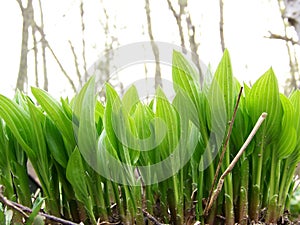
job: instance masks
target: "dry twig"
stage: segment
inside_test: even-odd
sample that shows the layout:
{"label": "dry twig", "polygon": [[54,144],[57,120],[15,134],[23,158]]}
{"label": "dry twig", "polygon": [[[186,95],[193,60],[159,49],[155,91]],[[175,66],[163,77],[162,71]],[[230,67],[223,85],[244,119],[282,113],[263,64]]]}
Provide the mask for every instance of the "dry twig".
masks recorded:
{"label": "dry twig", "polygon": [[[234,111],[230,124],[227,136],[223,147],[218,165],[216,171],[212,185],[207,202],[208,203],[209,203],[212,198],[214,188],[222,163],[227,147],[231,134],[234,122],[238,108],[238,107],[242,93],[243,87],[241,87],[240,90],[237,101],[235,106]],[[208,206],[209,204],[206,204],[206,206],[204,210],[204,215],[208,215],[208,210],[209,212]]]}
{"label": "dry twig", "polygon": [[[3,190],[4,188],[1,184],[0,187],[0,202],[1,202],[5,205],[10,207],[16,211],[20,213],[26,218],[30,217],[26,214],[28,213],[32,213],[32,209],[17,203],[9,200],[4,196],[3,195]],[[79,225],[79,224],[56,217],[45,213],[39,212],[38,215],[44,217],[49,220],[66,225]]]}
{"label": "dry twig", "polygon": [[213,204],[213,202],[217,199],[218,195],[222,189],[225,177],[231,172],[235,165],[238,161],[241,156],[244,152],[251,141],[258,130],[262,123],[265,119],[267,115],[267,113],[263,112],[265,113],[262,113],[254,127],[249,135],[247,139],[235,157],[225,171],[221,176],[218,183],[217,187],[213,193],[213,194],[205,209],[207,213],[211,208]]}
{"label": "dry twig", "polygon": [[144,209],[142,210],[145,217],[146,217],[154,223],[154,225],[161,225],[163,224],[158,221],[158,220],[145,210]]}
{"label": "dry twig", "polygon": [[265,38],[274,39],[285,40],[283,41],[291,42],[293,45],[300,44],[296,41],[292,39],[294,38],[289,38],[289,37],[276,34],[273,33],[269,31],[269,36],[265,36]]}

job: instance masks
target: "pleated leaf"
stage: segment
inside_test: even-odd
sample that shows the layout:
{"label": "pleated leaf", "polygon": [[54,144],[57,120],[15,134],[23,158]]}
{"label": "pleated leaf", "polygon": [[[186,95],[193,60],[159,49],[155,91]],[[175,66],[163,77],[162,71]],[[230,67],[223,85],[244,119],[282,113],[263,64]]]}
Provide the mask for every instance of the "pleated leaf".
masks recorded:
{"label": "pleated leaf", "polygon": [[223,94],[226,107],[227,119],[230,120],[232,116],[234,108],[235,94],[236,88],[235,90],[235,85],[232,71],[230,58],[228,50],[225,50],[222,58],[220,62],[216,71],[213,79],[217,81],[220,88]]}
{"label": "pleated leaf", "polygon": [[295,117],[295,110],[292,104],[288,98],[282,94],[281,93],[280,97],[283,110],[282,127],[277,147],[278,154],[278,158],[281,159],[288,157],[294,150],[296,145],[297,139],[297,135],[295,127],[294,129]]}
{"label": "pleated leaf", "polygon": [[42,107],[47,113],[48,115],[60,131],[65,139],[71,144],[69,145],[75,146],[75,140],[73,130],[72,122],[67,115],[62,107],[58,101],[57,101],[52,97],[45,91],[41,89],[33,87],[31,89],[32,93]]}
{"label": "pleated leaf", "polygon": [[6,97],[2,95],[0,95],[0,116],[5,122],[17,140],[24,149],[30,158],[33,159],[35,158],[35,153],[31,148],[31,125],[31,121],[28,113],[22,108],[14,102]]}
{"label": "pleated leaf", "polygon": [[300,91],[298,90],[297,90],[291,95],[290,100],[291,102],[294,107],[295,111],[295,119],[293,122],[296,130],[297,142],[296,147],[292,155],[291,155],[295,161],[299,162],[300,160],[300,115]]}
{"label": "pleated leaf", "polygon": [[259,133],[263,132],[263,136],[268,142],[272,141],[276,141],[276,138],[278,138],[281,127],[282,109],[280,99],[278,84],[277,79],[272,69],[270,69],[256,81],[248,95],[246,95],[246,104],[248,112],[251,118],[253,123],[255,123],[261,114],[264,112],[268,113],[268,116],[259,131]]}

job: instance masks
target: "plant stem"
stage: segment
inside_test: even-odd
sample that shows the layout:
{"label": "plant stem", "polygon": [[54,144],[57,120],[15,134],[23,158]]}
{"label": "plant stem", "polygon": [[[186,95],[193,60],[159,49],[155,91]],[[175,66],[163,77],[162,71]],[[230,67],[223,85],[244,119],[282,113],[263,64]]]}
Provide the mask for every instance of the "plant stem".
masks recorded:
{"label": "plant stem", "polygon": [[241,225],[247,225],[248,221],[248,195],[249,175],[249,160],[244,155],[241,165],[241,181],[239,194],[238,213],[238,220]]}
{"label": "plant stem", "polygon": [[249,213],[250,219],[256,221],[254,222],[258,222],[259,214],[259,209],[261,205],[260,200],[261,193],[262,189],[261,184],[261,176],[263,155],[264,145],[264,141],[262,141],[260,148],[256,157],[255,153],[256,155],[255,151],[252,156],[252,163],[253,167],[252,170],[253,180],[252,178],[251,196],[250,211]]}
{"label": "plant stem", "polygon": [[277,169],[278,165],[280,162],[277,157],[275,149],[272,148],[272,157],[270,177],[269,190],[269,191],[267,215],[266,221],[269,223],[276,223],[276,222],[278,218],[277,208],[278,208],[278,194],[277,186],[278,188]]}

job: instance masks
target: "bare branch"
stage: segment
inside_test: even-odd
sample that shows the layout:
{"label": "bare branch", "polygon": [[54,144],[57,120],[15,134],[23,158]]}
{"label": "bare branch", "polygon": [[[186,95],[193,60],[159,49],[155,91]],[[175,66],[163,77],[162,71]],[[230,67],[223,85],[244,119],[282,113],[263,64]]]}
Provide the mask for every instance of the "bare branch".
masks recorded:
{"label": "bare branch", "polygon": [[5,205],[9,206],[10,207],[16,211],[20,213],[26,218],[30,217],[19,207],[13,204],[13,202],[12,202],[5,197],[3,195],[4,188],[1,184],[0,187],[0,202],[1,202]]}
{"label": "bare branch", "polygon": [[158,221],[158,220],[145,210],[142,210],[145,217],[146,217],[155,225],[161,225],[163,224]]}
{"label": "bare branch", "polygon": [[298,42],[293,40],[293,38],[288,38],[286,35],[284,36],[272,33],[273,32],[269,31],[269,36],[265,36],[265,38],[273,39],[277,39],[287,41],[285,42],[290,42],[294,45],[300,44]]}
{"label": "bare branch", "polygon": [[[242,93],[243,87],[241,87],[234,110],[232,118],[230,122],[229,130],[228,131],[225,141],[220,157],[217,168],[215,174],[214,178],[210,192],[207,202],[209,203],[211,201],[215,184],[219,174],[224,156],[227,148],[228,143],[230,139],[231,134],[234,122],[238,108],[238,107]],[[208,215],[209,208],[209,204],[207,204],[204,210],[204,215]]]}
{"label": "bare branch", "polygon": [[35,23],[35,25],[37,29],[40,33],[41,35],[44,39],[45,43],[47,47],[50,51],[56,62],[60,68],[62,72],[67,79],[71,86],[74,92],[76,93],[76,88],[74,83],[70,76],[69,76],[63,66],[60,61],[56,55],[54,51],[45,37],[44,31],[37,25]]}
{"label": "bare branch", "polygon": [[210,210],[212,206],[216,199],[217,199],[218,195],[222,189],[225,177],[231,172],[235,165],[238,161],[241,156],[244,152],[256,133],[260,127],[262,123],[265,119],[267,115],[267,113],[263,112],[265,113],[262,113],[254,127],[243,145],[235,157],[227,168],[221,176],[218,183],[216,190],[214,191],[212,196],[206,207],[206,213]]}
{"label": "bare branch", "polygon": [[[176,20],[176,21],[178,28],[179,35],[180,37],[181,45],[183,53],[186,53],[185,42],[183,30],[182,25],[181,14],[177,13],[176,12],[170,0],[167,0],[168,5],[170,10],[172,11],[173,15]],[[180,10],[180,12],[183,12],[183,10]]]}
{"label": "bare branch", "polygon": [[81,76],[82,78],[79,68],[78,59],[73,45],[72,44],[72,43],[69,39],[69,43],[74,59],[74,61],[76,72],[80,85],[82,85]]}
{"label": "bare branch", "polygon": [[25,8],[23,7],[22,2],[21,0],[16,0],[22,12],[23,12]]}
{"label": "bare branch", "polygon": [[[28,213],[32,213],[32,209],[17,203],[9,200],[5,197],[3,195],[3,188],[4,188],[1,184],[0,187],[0,200],[3,204],[8,206],[12,208],[16,211],[20,213],[26,218],[30,217],[26,214]],[[79,224],[69,221],[44,213],[40,212],[37,214],[48,219],[49,220],[66,225],[79,225]]]}
{"label": "bare branch", "polygon": [[76,88],[74,83],[70,76],[69,76],[63,66],[60,62],[56,55],[51,47],[47,41],[47,46],[53,56],[55,60],[59,66],[64,75],[67,79],[71,86],[74,92],[76,93]]}

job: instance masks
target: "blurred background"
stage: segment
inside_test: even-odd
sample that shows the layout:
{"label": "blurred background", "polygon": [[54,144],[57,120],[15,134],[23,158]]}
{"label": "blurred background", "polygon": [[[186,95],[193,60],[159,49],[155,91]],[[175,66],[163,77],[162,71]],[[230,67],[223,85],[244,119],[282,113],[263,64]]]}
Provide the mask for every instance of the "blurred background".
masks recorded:
{"label": "blurred background", "polygon": [[[199,67],[200,60],[210,67],[213,73],[216,69],[225,47],[229,50],[234,74],[240,82],[251,84],[268,69],[272,67],[277,75],[282,92],[288,94],[294,89],[300,86],[299,70],[298,66],[299,46],[298,37],[300,13],[300,1],[292,0],[261,0],[257,1],[249,0],[213,0],[209,1],[195,0],[133,0],[129,1],[115,0],[54,0],[50,1],[34,0],[6,0],[1,2],[0,13],[1,34],[0,39],[0,64],[1,68],[0,93],[12,98],[16,89],[26,92],[30,92],[30,86],[36,86],[47,90],[55,97],[72,97],[88,78],[86,72],[93,63],[105,52],[123,45],[143,41],[162,41],[182,46],[196,54],[192,61]],[[145,65],[138,75],[159,78],[170,75],[164,73],[157,68]],[[111,82],[114,86],[122,87],[124,82],[135,79],[136,73],[129,73],[120,77],[116,76]],[[106,57],[101,64],[101,75],[104,82],[109,75],[110,57]],[[159,59],[159,54],[152,45],[156,59]]]}

